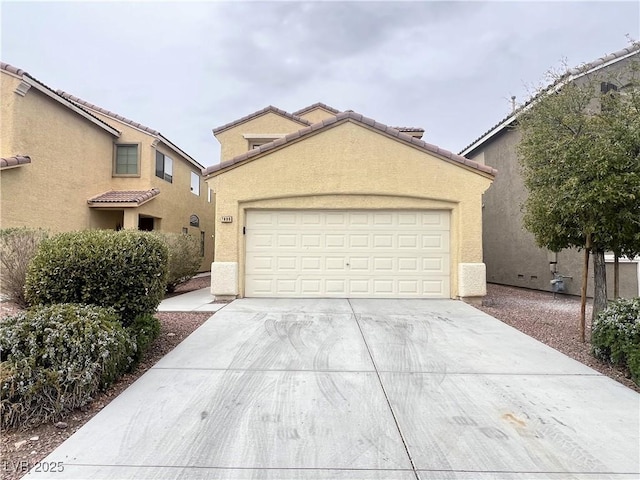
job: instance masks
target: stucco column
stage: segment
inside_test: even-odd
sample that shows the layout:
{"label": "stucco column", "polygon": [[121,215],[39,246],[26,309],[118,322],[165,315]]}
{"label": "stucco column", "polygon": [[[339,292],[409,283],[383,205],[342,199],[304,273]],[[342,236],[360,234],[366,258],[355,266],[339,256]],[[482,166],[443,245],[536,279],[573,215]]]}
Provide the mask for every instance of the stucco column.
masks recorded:
{"label": "stucco column", "polygon": [[139,215],[137,209],[124,209],[123,228],[126,229],[133,229],[138,230]]}

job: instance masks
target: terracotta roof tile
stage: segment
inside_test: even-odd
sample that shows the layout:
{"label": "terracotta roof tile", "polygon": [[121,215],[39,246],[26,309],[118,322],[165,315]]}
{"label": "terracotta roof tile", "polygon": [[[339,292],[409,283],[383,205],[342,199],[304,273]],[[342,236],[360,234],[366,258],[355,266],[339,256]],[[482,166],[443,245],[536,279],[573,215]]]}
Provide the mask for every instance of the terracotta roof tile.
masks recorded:
{"label": "terracotta roof tile", "polygon": [[80,105],[131,126],[156,137],[185,157],[191,163],[202,171],[204,167],[198,162],[176,145],[158,131],[135,121],[131,120],[116,113],[98,106],[61,90],[56,90],[59,95],[75,104]]}
{"label": "terracotta roof tile", "polygon": [[309,125],[313,124],[309,121],[294,114],[289,113],[285,111],[270,105],[262,109],[226,124],[215,128],[213,130],[214,135],[233,127],[270,112],[280,115],[303,125],[311,126]]}
{"label": "terracotta roof tile", "polygon": [[153,135],[159,135],[161,134],[157,131],[132,120],[126,118],[116,113],[100,107],[73,95],[59,89],[56,92],[63,97],[68,100],[86,107],[123,122]]}
{"label": "terracotta roof tile", "polygon": [[317,108],[321,108],[330,112],[336,114],[340,113],[340,111],[336,109],[321,102],[318,102],[293,112],[293,115],[300,116],[304,114]]}
{"label": "terracotta roof tile", "polygon": [[93,197],[88,200],[89,205],[121,204],[126,203],[133,203],[140,205],[150,200],[159,194],[160,190],[156,188],[148,190],[109,191]]}
{"label": "terracotta roof tile", "polygon": [[354,121],[370,127],[383,133],[392,135],[405,143],[413,145],[420,149],[443,158],[455,164],[464,165],[489,175],[493,176],[498,172],[493,168],[473,161],[449,151],[428,143],[400,131],[388,132],[389,127],[374,120],[352,111],[338,113],[335,117],[328,118],[318,123],[319,127],[315,125],[289,134],[275,141],[262,145],[257,149],[250,150],[229,160],[205,169],[204,174],[209,175],[243,163],[259,155],[270,151],[295,140],[345,121]]}
{"label": "terracotta roof tile", "polygon": [[632,54],[640,54],[640,42],[635,42],[630,46],[586,64],[570,69],[554,82],[535,95],[514,111],[505,117],[481,135],[460,151],[460,155],[464,155],[470,153],[491,137],[510,125],[514,122],[516,118],[538,98],[550,91],[558,85],[562,83],[576,79],[610,62],[614,63]]}
{"label": "terracotta roof tile", "polygon": [[402,132],[424,132],[426,131],[422,128],[418,127],[408,127],[392,126],[394,127],[389,127]]}
{"label": "terracotta roof tile", "polygon": [[[42,87],[50,92],[55,96],[58,96],[68,101],[68,100],[61,95],[59,89],[58,91],[54,90],[50,87],[27,72],[19,68],[3,62],[0,62],[0,69],[18,76],[23,77],[25,76],[32,80],[36,82]],[[75,108],[79,108],[83,113],[105,126],[110,130],[115,131],[115,129],[110,125],[97,117],[86,110],[76,105]]]}
{"label": "terracotta roof tile", "polygon": [[0,158],[0,169],[10,168],[19,166],[31,163],[31,158],[28,156],[24,156],[20,155],[18,156],[14,156],[6,158]]}

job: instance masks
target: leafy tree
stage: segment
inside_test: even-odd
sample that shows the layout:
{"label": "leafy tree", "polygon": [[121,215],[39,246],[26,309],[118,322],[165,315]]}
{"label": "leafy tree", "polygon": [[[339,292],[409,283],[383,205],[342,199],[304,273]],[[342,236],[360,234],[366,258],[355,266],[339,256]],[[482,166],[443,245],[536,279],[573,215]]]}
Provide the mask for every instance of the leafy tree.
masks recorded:
{"label": "leafy tree", "polygon": [[585,251],[582,292],[581,334],[584,342],[584,318],[589,252],[594,256],[594,316],[607,306],[605,251],[614,251],[617,255],[634,256],[640,249],[640,110],[639,93],[632,87],[637,84],[637,68],[631,67],[618,74],[587,73],[576,80],[566,75],[555,76],[552,86],[537,93],[530,105],[524,109],[518,120],[518,127],[523,137],[518,149],[524,182],[529,192],[524,205],[524,225],[534,236],[539,246],[556,252],[566,248],[576,248]]}

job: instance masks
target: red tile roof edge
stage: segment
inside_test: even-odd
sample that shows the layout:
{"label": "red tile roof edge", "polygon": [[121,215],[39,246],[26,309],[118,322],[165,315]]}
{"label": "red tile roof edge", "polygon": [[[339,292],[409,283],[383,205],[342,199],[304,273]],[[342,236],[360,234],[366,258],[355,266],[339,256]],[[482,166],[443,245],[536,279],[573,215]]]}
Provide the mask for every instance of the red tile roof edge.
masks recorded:
{"label": "red tile roof edge", "polygon": [[160,190],[156,188],[152,188],[151,190],[126,190],[120,191],[114,190],[102,193],[87,200],[88,204],[109,204],[132,203],[136,203],[139,205],[160,194]]}
{"label": "red tile roof edge", "polygon": [[198,166],[202,171],[205,167],[198,162],[176,145],[158,131],[149,127],[129,119],[109,110],[105,109],[59,89],[55,92],[62,96],[66,99],[74,103],[101,113],[107,116],[157,137],[173,148],[177,148],[180,154]]}
{"label": "red tile roof edge", "polygon": [[269,106],[226,124],[213,129],[213,135],[217,134],[228,129],[246,122],[252,119],[270,112],[278,114],[303,125],[311,125],[311,122],[294,114],[292,114],[276,107],[269,105]]}
{"label": "red tile roof edge", "polygon": [[509,125],[530,105],[538,98],[551,90],[560,83],[569,80],[573,80],[587,74],[588,72],[609,62],[615,63],[615,59],[621,59],[629,54],[635,53],[640,54],[640,42],[634,42],[630,46],[608,55],[602,57],[592,62],[567,70],[560,78],[526,101],[525,103],[509,114],[462,149],[459,154],[461,155],[465,152],[470,153],[485,142],[477,143],[489,135],[494,135]]}
{"label": "red tile roof edge", "polygon": [[205,176],[233,166],[292,141],[328,127],[339,122],[351,120],[371,127],[383,133],[390,135],[425,151],[459,164],[475,169],[493,176],[497,173],[496,169],[471,160],[416,138],[357,113],[352,111],[346,111],[295,132],[289,134],[281,138],[248,151],[229,160],[207,168],[203,172]]}
{"label": "red tile roof edge", "polygon": [[[60,93],[47,85],[32,75],[22,69],[19,68],[4,62],[0,62],[0,69],[15,75],[21,77],[25,76],[34,81],[49,91],[53,94],[64,98]],[[110,125],[89,112],[80,106],[76,105],[80,110],[100,123],[108,127],[110,130],[116,130]]]}
{"label": "red tile roof edge", "polygon": [[401,132],[424,132],[426,131],[422,128],[418,127],[407,127],[394,126],[390,127],[393,128]]}
{"label": "red tile roof edge", "polygon": [[293,112],[293,115],[299,116],[316,108],[321,108],[330,112],[337,115],[340,111],[328,105],[321,102],[317,102],[313,104]]}
{"label": "red tile roof edge", "polygon": [[0,168],[8,168],[31,163],[31,158],[26,155],[17,155],[19,156],[5,157],[0,158]]}

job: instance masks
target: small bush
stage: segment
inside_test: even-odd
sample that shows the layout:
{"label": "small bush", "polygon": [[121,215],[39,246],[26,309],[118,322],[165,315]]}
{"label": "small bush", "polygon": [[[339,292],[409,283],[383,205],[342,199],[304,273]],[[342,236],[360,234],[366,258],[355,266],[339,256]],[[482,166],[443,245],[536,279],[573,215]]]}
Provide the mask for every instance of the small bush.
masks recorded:
{"label": "small bush", "polygon": [[143,314],[136,317],[132,323],[127,328],[131,337],[136,342],[136,350],[134,360],[138,363],[150,345],[158,336],[160,332],[161,326],[160,322],[157,318],[150,314]]}
{"label": "small bush", "polygon": [[23,307],[27,305],[24,291],[26,274],[30,262],[36,252],[41,241],[48,236],[45,230],[21,227],[19,228],[0,229],[0,291],[16,303]]}
{"label": "small bush", "polygon": [[606,309],[599,313],[593,325],[591,342],[593,355],[602,360],[617,365],[627,366],[631,373],[632,377],[637,384],[640,380],[640,297],[632,299],[622,299],[611,302]]}
{"label": "small bush", "polygon": [[185,234],[161,232],[155,233],[167,244],[169,254],[167,283],[166,288],[166,292],[174,292],[177,286],[191,279],[198,271],[201,265],[200,246],[198,241],[195,237]]}
{"label": "small bush", "polygon": [[74,303],[89,304],[113,308],[120,317],[123,325],[127,326],[140,314],[153,313],[164,296],[166,280],[168,253],[166,245],[156,236],[148,232],[130,231],[87,230],[59,234],[42,242],[27,272],[25,291],[27,300],[31,305],[61,303]]}
{"label": "small bush", "polygon": [[60,418],[62,414],[88,403],[96,392],[107,387],[132,366],[136,347],[128,332],[120,325],[118,317],[112,309],[77,304],[58,304],[50,306],[37,308],[6,319],[0,324],[1,380],[0,410],[3,428],[14,428],[20,426],[34,426]]}

